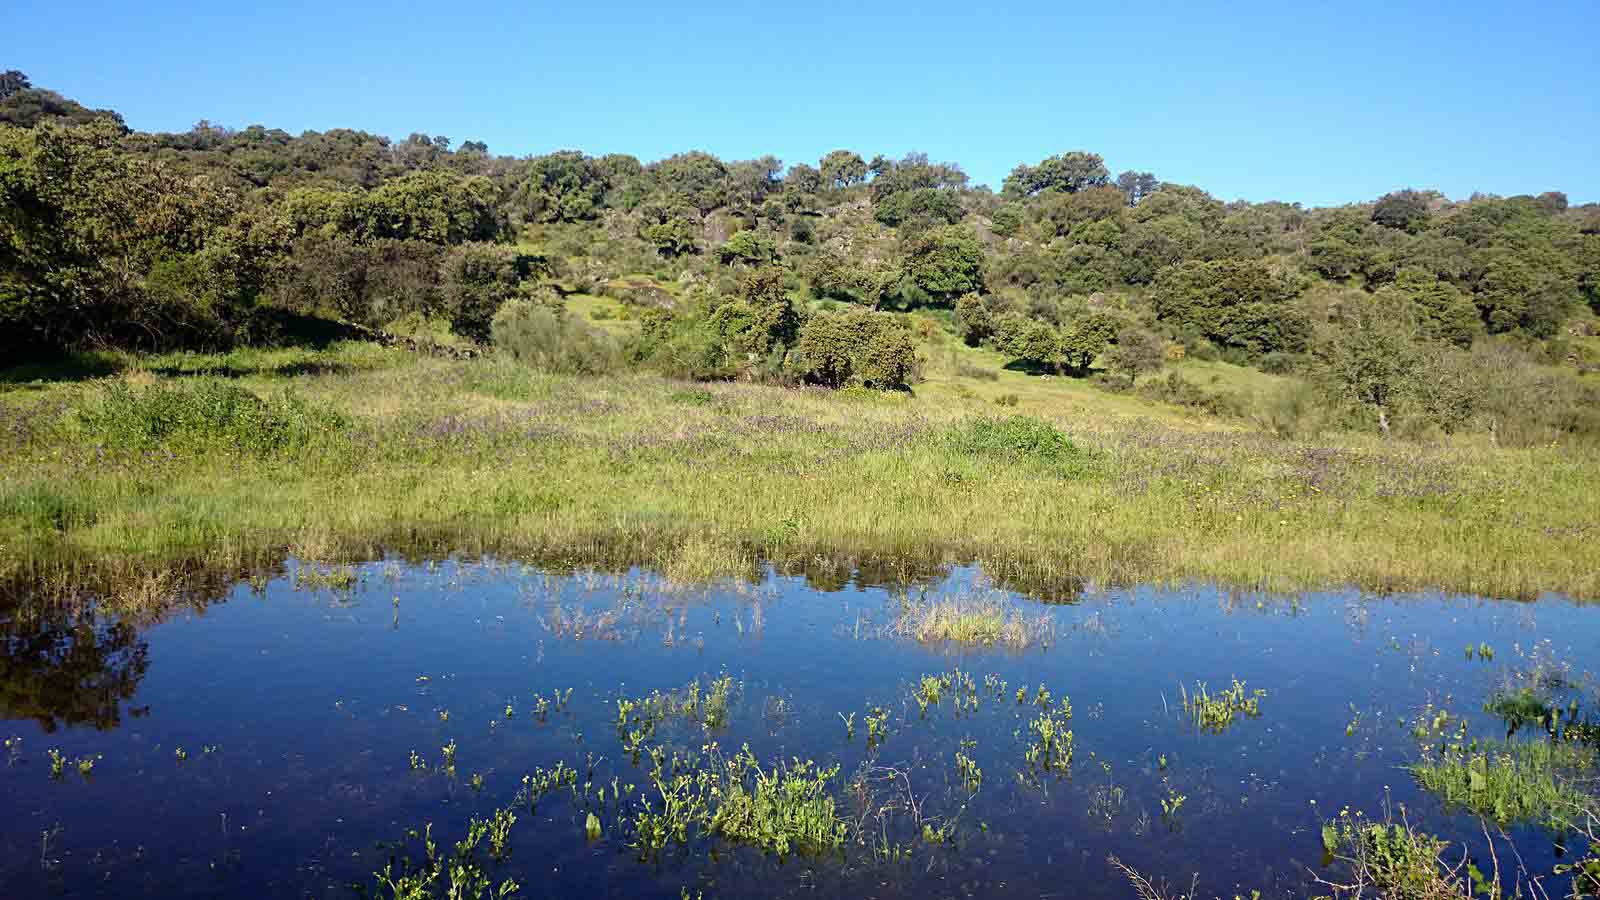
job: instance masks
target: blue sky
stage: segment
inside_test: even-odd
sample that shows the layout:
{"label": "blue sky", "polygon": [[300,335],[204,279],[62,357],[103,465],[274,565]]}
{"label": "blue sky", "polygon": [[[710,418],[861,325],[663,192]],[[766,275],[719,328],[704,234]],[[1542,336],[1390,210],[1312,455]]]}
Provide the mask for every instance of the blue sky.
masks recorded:
{"label": "blue sky", "polygon": [[976,182],[996,186],[1014,164],[1076,148],[1102,153],[1113,170],[1148,169],[1164,180],[1196,184],[1225,199],[1278,199],[1321,205],[1367,200],[1397,187],[1436,188],[1455,198],[1478,190],[1504,194],[1565,190],[1574,203],[1600,200],[1600,57],[1592,45],[1600,20],[1594,1],[1528,7],[1463,0],[1453,4],[1343,3],[1312,10],[1250,4],[892,3],[739,4],[434,2],[202,3],[161,0],[121,5],[15,0],[0,12],[0,62],[89,105],[117,108],[135,129],[184,130],[201,118],[236,127],[259,123],[292,131],[350,126],[400,138],[414,131],[487,141],[492,152],[520,155],[563,148],[632,153],[646,160],[698,148],[732,160],[771,153],[788,162],[813,161],[837,146],[896,156],[912,149],[962,164]]}

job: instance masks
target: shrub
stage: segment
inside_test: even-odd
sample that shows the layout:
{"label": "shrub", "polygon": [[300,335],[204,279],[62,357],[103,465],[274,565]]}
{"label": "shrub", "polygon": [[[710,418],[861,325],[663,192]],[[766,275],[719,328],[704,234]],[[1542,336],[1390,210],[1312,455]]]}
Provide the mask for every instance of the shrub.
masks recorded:
{"label": "shrub", "polygon": [[617,349],[606,335],[567,315],[566,310],[517,298],[503,305],[494,317],[491,326],[492,341],[496,349],[509,355],[519,363],[545,371],[572,374],[597,374],[610,370],[617,362]]}
{"label": "shrub", "polygon": [[318,435],[342,430],[347,422],[334,411],[316,408],[290,392],[265,399],[229,381],[203,378],[192,383],[160,384],[140,389],[120,381],[107,384],[95,402],[78,411],[79,424],[94,440],[109,446],[133,448],[176,446],[193,448],[221,446],[262,454],[302,449]]}
{"label": "shrub", "polygon": [[804,324],[790,360],[791,369],[807,382],[837,388],[853,381],[883,389],[906,386],[917,361],[915,344],[905,324],[891,314],[855,309],[841,312],[820,312]]}
{"label": "shrub", "polygon": [[549,271],[541,258],[522,253],[510,247],[483,243],[469,243],[451,249],[444,257],[440,266],[441,302],[456,333],[480,342],[490,340],[492,320],[503,304],[516,296],[521,286],[538,271]]}

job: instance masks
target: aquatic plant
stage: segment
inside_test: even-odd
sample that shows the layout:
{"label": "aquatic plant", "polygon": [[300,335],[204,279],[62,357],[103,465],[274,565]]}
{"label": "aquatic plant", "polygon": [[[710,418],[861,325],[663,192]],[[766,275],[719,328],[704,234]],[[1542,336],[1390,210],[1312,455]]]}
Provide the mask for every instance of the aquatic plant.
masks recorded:
{"label": "aquatic plant", "polygon": [[983,777],[981,769],[973,759],[962,752],[957,751],[954,759],[956,770],[964,788],[969,793],[976,793],[981,786]]}
{"label": "aquatic plant", "polygon": [[419,840],[423,841],[424,857],[416,863],[394,851],[383,870],[373,873],[378,895],[393,900],[504,900],[517,894],[521,887],[510,877],[494,885],[478,856],[480,846],[487,837],[491,859],[498,861],[504,857],[515,815],[510,809],[501,809],[488,820],[474,817],[469,822],[466,836],[455,844],[453,854],[447,859],[441,855],[433,839],[431,822],[426,824],[423,831],[409,830],[399,849],[407,842]]}
{"label": "aquatic plant", "polygon": [[869,747],[881,744],[887,734],[886,725],[888,714],[882,707],[873,707],[867,713],[864,719],[868,729],[868,735],[867,739]]}
{"label": "aquatic plant", "polygon": [[1257,718],[1260,714],[1260,700],[1266,696],[1266,690],[1247,691],[1246,683],[1234,678],[1230,687],[1212,695],[1204,682],[1197,682],[1195,691],[1192,695],[1180,684],[1184,710],[1193,724],[1203,732],[1221,734],[1240,717]]}
{"label": "aquatic plant", "polygon": [[1576,774],[1594,769],[1595,752],[1582,746],[1541,741],[1505,741],[1452,746],[1426,757],[1408,769],[1421,786],[1447,804],[1491,819],[1502,825],[1535,823],[1557,830],[1569,829],[1585,810],[1596,809],[1596,801],[1575,783]]}
{"label": "aquatic plant", "polygon": [[57,779],[61,778],[65,770],[67,759],[57,748],[51,748],[47,751],[50,761],[50,775],[52,779]]}
{"label": "aquatic plant", "polygon": [[523,776],[521,789],[517,800],[518,804],[527,803],[530,813],[535,812],[538,802],[549,793],[564,787],[571,788],[576,784],[578,773],[574,768],[569,767],[563,762],[558,761],[552,769],[547,770],[538,766],[530,773]]}
{"label": "aquatic plant", "polygon": [[1497,856],[1491,853],[1492,868],[1485,874],[1464,852],[1458,862],[1446,862],[1445,855],[1449,842],[1416,829],[1406,820],[1403,806],[1398,822],[1388,813],[1380,822],[1345,807],[1336,818],[1322,825],[1322,838],[1327,861],[1338,861],[1348,874],[1346,881],[1333,881],[1328,875],[1315,875],[1316,884],[1331,891],[1334,900],[1377,895],[1394,900],[1469,900],[1480,897],[1489,900],[1548,896],[1524,870],[1519,869],[1513,884],[1504,883]]}
{"label": "aquatic plant", "polygon": [[1070,772],[1074,751],[1074,736],[1069,727],[1072,716],[1072,709],[1069,699],[1064,695],[1059,706],[1053,710],[1047,708],[1029,724],[1028,728],[1031,739],[1024,753],[1025,760],[1030,769],[1036,772],[1055,772],[1064,774]]}

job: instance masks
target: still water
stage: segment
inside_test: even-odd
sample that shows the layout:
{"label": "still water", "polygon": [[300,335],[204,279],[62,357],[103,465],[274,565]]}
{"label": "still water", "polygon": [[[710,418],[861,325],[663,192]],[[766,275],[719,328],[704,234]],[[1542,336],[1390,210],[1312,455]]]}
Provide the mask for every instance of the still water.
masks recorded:
{"label": "still water", "polygon": [[[991,591],[980,572],[962,568],[908,585],[814,584],[793,576],[686,591],[644,573],[558,575],[487,561],[365,564],[350,588],[309,587],[294,566],[213,602],[137,624],[30,611],[0,613],[0,736],[11,739],[0,765],[0,897],[352,897],[368,891],[406,833],[429,823],[446,853],[472,819],[513,803],[528,773],[563,763],[578,770],[578,785],[519,807],[504,861],[486,865],[495,883],[514,877],[526,897],[990,897],[1133,897],[1109,856],[1185,889],[1198,872],[1201,896],[1305,896],[1324,861],[1320,824],[1346,805],[1380,817],[1386,807],[1455,842],[1482,840],[1478,822],[1422,792],[1404,767],[1418,758],[1417,718],[1445,711],[1463,719],[1469,737],[1504,738],[1506,725],[1483,710],[1494,690],[1533,683],[1592,704],[1600,644],[1600,611],[1553,597],[1533,604],[1423,594],[1380,598],[1349,592],[1285,596],[1231,593],[1213,587],[1086,589],[1069,603],[1044,604],[1010,593],[1025,616],[1044,617],[1043,638],[1022,649],[926,644],[891,632],[903,598]],[[665,720],[648,743],[692,753],[714,741],[726,756],[745,746],[767,766],[798,757],[841,768],[829,787],[853,832],[844,852],[785,858],[699,836],[642,860],[627,828],[652,764],[625,751],[617,727],[618,701],[728,676],[734,685],[725,726]],[[1039,687],[1071,702],[1075,752],[1068,774],[1031,772],[1024,758]],[[1259,713],[1212,734],[1184,715],[1180,687],[1226,688],[1234,678],[1264,692]],[[958,669],[974,678],[973,707],[947,697],[923,713],[913,697],[921,676]],[[1510,830],[1530,871],[1549,871],[1561,849],[1555,836],[1529,826]],[[870,747],[865,719],[875,707],[887,714],[884,738]],[[981,784],[962,783],[957,752],[981,770]],[[603,830],[593,841],[584,833],[592,810]],[[67,761],[53,778],[50,750]],[[441,749],[455,743],[453,775]],[[594,790],[623,797],[596,805]]]}

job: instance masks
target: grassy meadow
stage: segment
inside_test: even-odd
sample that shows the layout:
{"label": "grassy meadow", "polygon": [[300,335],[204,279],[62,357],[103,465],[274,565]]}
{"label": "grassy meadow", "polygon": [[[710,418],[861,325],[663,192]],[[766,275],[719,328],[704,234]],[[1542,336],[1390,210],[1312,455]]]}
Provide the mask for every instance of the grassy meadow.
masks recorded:
{"label": "grassy meadow", "polygon": [[[135,605],[188,579],[237,575],[290,554],[322,561],[401,553],[496,553],[558,564],[647,565],[683,581],[754,574],[763,561],[827,578],[861,565],[911,572],[954,561],[980,560],[1001,581],[1040,593],[1069,592],[1078,578],[1112,581],[1210,579],[1245,588],[1287,589],[1352,584],[1375,591],[1422,588],[1522,597],[1555,590],[1586,599],[1600,594],[1595,538],[1600,529],[1600,460],[1571,448],[1500,449],[1481,441],[1429,445],[1333,435],[1281,440],[1244,420],[1219,418],[1070,380],[1002,370],[995,356],[944,341],[925,347],[925,378],[911,395],[684,382],[637,374],[585,378],[544,375],[492,357],[457,361],[353,342],[314,349],[246,350],[226,355],[84,356],[75,370],[10,370],[0,387],[0,577],[14,590],[68,593],[85,585]],[[179,393],[168,410],[148,398],[201,386],[228,396],[238,387],[269,401],[265,443],[248,415],[221,429],[172,412],[225,401]],[[1178,363],[1190,380],[1240,392],[1269,390],[1272,377],[1220,363]]]}

